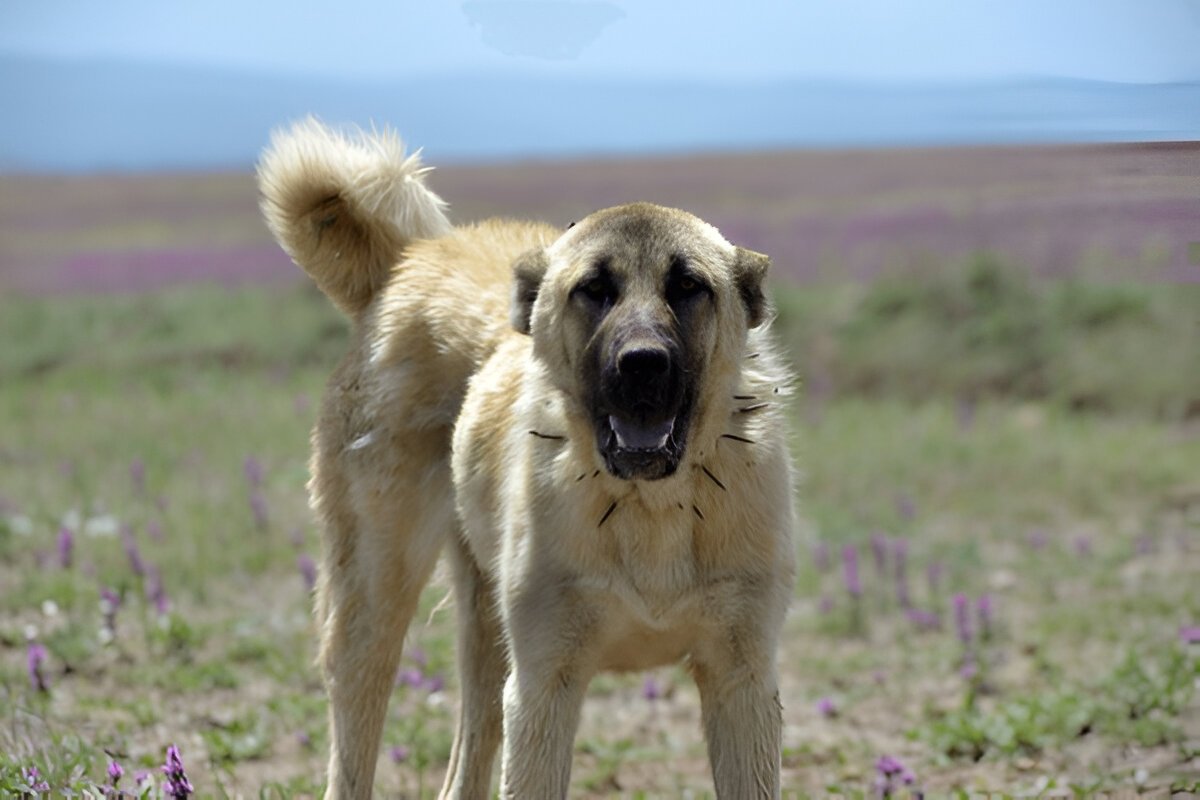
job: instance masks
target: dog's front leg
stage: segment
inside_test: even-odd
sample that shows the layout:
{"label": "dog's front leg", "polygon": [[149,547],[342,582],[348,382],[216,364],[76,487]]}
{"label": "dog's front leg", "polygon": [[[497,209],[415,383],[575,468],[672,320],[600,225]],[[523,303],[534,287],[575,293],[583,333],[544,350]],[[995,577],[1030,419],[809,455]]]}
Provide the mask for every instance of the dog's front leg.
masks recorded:
{"label": "dog's front leg", "polygon": [[[565,593],[554,591],[535,591],[514,606],[507,616],[513,665],[504,689],[504,733],[501,788],[501,798],[535,798],[549,800],[567,797],[572,762],[573,744],[587,685],[591,677],[585,645],[594,627],[589,613]],[[548,580],[542,586],[553,586]]]}
{"label": "dog's front leg", "polygon": [[716,793],[718,800],[756,800],[781,797],[780,774],[782,715],[774,657],[773,636],[764,636],[751,625],[714,636],[693,654],[691,667],[701,695],[702,714]]}

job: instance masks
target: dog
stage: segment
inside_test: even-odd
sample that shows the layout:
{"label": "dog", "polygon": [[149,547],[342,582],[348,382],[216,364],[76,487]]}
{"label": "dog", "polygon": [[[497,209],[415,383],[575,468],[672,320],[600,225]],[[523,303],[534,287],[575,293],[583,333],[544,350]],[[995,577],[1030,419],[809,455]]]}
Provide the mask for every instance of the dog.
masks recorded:
{"label": "dog", "polygon": [[697,685],[715,792],[720,799],[780,796],[781,712],[775,657],[794,578],[792,471],[784,419],[790,374],[768,334],[770,308],[762,290],[769,257],[726,242],[717,229],[684,211],[639,202],[599,211],[562,230],[538,223],[494,219],[454,228],[442,200],[425,185],[426,170],[393,133],[340,133],[310,119],[274,135],[257,169],[264,216],[279,244],[353,322],[352,345],[330,378],[312,438],[310,499],[324,531],[315,610],[330,706],[331,744],[326,798],[369,798],[385,714],[407,628],[439,554],[447,549],[454,577],[461,706],[442,798],[489,798],[495,754],[501,748],[500,796],[507,798],[562,798],[568,793],[574,739],[587,684],[600,670],[641,670],[684,660]]}

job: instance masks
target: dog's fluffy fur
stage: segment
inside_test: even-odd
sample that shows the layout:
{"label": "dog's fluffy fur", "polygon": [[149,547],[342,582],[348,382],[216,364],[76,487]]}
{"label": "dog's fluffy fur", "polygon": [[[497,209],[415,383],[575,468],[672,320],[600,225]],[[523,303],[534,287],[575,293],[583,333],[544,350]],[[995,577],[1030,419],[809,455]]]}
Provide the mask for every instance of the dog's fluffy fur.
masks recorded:
{"label": "dog's fluffy fur", "polygon": [[324,528],[316,613],[331,707],[330,798],[369,797],[385,711],[407,626],[436,559],[447,543],[455,574],[462,706],[443,797],[488,797],[495,753],[503,738],[501,795],[545,799],[567,794],[574,734],[587,683],[601,669],[642,669],[685,659],[700,689],[704,727],[718,797],[778,797],[781,717],[774,658],[793,579],[791,474],[781,402],[788,376],[765,331],[762,283],[767,257],[728,244],[715,229],[685,212],[640,203],[597,212],[564,232],[541,224],[496,220],[452,228],[415,155],[407,156],[393,134],[343,136],[309,120],[274,138],[259,167],[264,214],[280,244],[354,323],[352,348],[332,375],[313,437],[311,502]]}

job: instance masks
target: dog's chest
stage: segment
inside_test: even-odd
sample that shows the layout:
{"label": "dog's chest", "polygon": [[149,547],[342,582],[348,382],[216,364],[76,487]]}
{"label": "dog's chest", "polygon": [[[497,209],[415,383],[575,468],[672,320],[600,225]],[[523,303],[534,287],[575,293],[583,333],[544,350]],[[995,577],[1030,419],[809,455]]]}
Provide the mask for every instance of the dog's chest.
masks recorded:
{"label": "dog's chest", "polygon": [[604,607],[604,618],[611,621],[614,631],[638,638],[639,632],[651,635],[643,646],[662,643],[669,647],[673,632],[693,629],[700,621],[703,595],[707,581],[705,570],[697,555],[699,521],[690,505],[672,503],[666,508],[647,508],[632,497],[625,497],[606,525],[593,533],[590,575],[585,579],[596,598]]}

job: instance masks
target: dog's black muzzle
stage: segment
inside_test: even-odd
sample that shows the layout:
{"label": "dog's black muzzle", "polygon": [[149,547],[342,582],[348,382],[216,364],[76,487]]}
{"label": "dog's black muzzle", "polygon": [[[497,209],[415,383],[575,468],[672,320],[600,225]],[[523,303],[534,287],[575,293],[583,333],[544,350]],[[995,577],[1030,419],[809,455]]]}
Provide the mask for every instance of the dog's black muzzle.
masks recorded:
{"label": "dog's black muzzle", "polygon": [[653,340],[637,340],[617,349],[602,371],[601,390],[603,404],[596,422],[597,444],[609,472],[619,478],[653,480],[670,476],[676,469],[682,457],[689,406],[683,384],[683,372],[678,354],[669,345]]}

